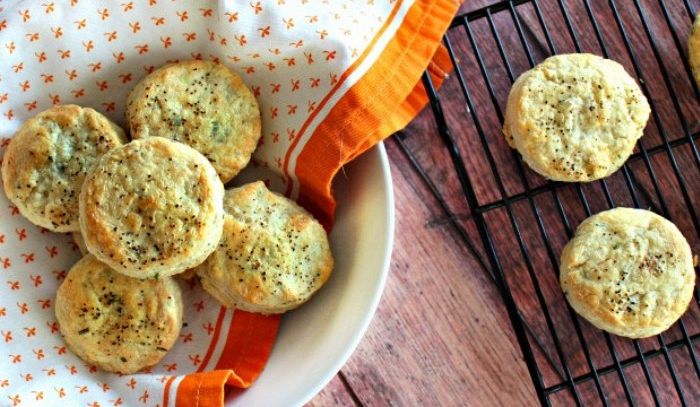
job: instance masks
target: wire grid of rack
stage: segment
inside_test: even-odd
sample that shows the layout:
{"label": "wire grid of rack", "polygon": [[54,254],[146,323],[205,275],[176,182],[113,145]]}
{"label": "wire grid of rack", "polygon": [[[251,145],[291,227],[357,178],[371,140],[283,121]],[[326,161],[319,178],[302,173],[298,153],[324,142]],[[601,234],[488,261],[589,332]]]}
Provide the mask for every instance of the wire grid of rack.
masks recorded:
{"label": "wire grid of rack", "polygon": [[[416,123],[397,135],[396,141],[424,179],[469,248],[497,284],[541,405],[582,405],[700,405],[700,355],[696,345],[700,339],[700,299],[697,288],[689,310],[669,331],[657,337],[635,341],[609,335],[592,327],[568,306],[558,285],[559,252],[582,219],[614,206],[646,207],[674,221],[688,239],[695,254],[700,252],[700,228],[697,211],[700,201],[700,156],[697,145],[700,134],[700,96],[687,61],[686,39],[698,7],[685,0],[517,0],[499,3],[456,17],[443,40],[455,70],[439,90],[427,72],[422,79],[431,105]],[[607,179],[587,184],[569,184],[547,181],[530,170],[506,144],[500,131],[509,87],[518,75],[553,53],[590,52],[620,61],[631,75],[637,78],[652,107],[652,116],[634,153],[621,170]]]}

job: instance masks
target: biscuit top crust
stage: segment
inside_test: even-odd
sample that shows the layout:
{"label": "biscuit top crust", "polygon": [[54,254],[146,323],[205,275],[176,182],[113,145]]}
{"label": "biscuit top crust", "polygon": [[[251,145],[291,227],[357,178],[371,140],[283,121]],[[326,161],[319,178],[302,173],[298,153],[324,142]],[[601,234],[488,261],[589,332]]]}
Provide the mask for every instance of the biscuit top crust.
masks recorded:
{"label": "biscuit top crust", "polygon": [[197,270],[205,289],[227,306],[243,309],[251,312],[280,313],[296,307],[303,303],[327,281],[333,269],[333,259],[325,230],[309,213],[292,201],[267,189],[262,181],[258,181],[227,191],[224,200],[225,215],[224,232],[219,247]]}
{"label": "biscuit top crust", "polygon": [[690,301],[694,287],[695,275],[690,247],[681,233],[673,223],[650,211],[627,208],[617,208],[602,212],[585,220],[578,228],[573,239],[568,243],[563,252],[560,277],[563,290],[573,307],[578,311],[607,326],[615,333],[633,337],[643,337],[646,329],[670,325],[685,311]]}
{"label": "biscuit top crust", "polygon": [[54,231],[63,232],[79,230],[78,211],[78,198],[84,178],[101,156],[111,149],[123,144],[126,140],[123,130],[95,110],[74,105],[61,105],[49,109],[28,120],[14,136],[5,154],[2,169],[2,175],[5,192],[10,200],[17,205],[23,215],[38,225]]}
{"label": "biscuit top crust", "polygon": [[238,75],[225,66],[211,61],[194,60],[170,64],[158,69],[144,79],[133,89],[128,98],[126,113],[132,137],[137,138],[160,136],[182,142],[196,149],[208,158],[224,182],[228,181],[247,165],[261,135],[260,113],[257,100]]}
{"label": "biscuit top crust", "polygon": [[691,67],[696,83],[700,85],[700,12],[695,18],[692,28],[691,32],[688,39],[688,54],[689,60]]}
{"label": "biscuit top crust", "polygon": [[[225,192],[224,207],[232,229],[236,246],[232,247],[228,241],[222,242],[225,248],[224,257],[233,261],[229,264],[239,270],[248,269],[252,272],[245,273],[243,284],[249,287],[242,292],[255,292],[254,286],[260,284],[264,288],[252,302],[261,302],[263,306],[268,301],[283,307],[295,305],[306,300],[310,294],[319,289],[329,277],[333,266],[333,260],[325,231],[321,225],[304,209],[291,200],[267,189],[262,180]],[[242,249],[232,260],[227,256]]]}
{"label": "biscuit top crust", "polygon": [[200,154],[186,145],[162,138],[154,137],[134,141],[112,151],[102,158],[91,175],[86,179],[81,198],[81,220],[84,237],[89,250],[119,271],[137,277],[174,274],[185,270],[173,270],[179,261],[186,261],[192,256],[199,257],[202,250],[213,250],[220,235],[223,222],[223,186],[208,161]]}
{"label": "biscuit top crust", "polygon": [[522,75],[517,79],[509,96],[504,131],[508,143],[519,150],[524,158],[533,169],[552,179],[567,181],[588,181],[604,177],[618,169],[631,153],[637,140],[642,136],[650,111],[648,103],[638,86],[619,63],[590,54],[567,54],[553,56]]}
{"label": "biscuit top crust", "polygon": [[182,324],[182,302],[180,288],[171,278],[151,279],[136,279],[117,273],[91,255],[87,255],[72,268],[59,288],[56,300],[56,312],[61,331],[72,349],[80,356],[93,363],[98,363],[108,370],[129,373],[150,365],[161,359],[176,340]]}

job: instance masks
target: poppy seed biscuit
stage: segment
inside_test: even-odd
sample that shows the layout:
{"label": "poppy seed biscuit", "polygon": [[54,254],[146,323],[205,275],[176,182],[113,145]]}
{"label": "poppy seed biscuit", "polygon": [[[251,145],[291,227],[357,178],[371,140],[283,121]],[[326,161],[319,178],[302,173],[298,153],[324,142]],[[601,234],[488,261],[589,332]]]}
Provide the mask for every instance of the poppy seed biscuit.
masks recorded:
{"label": "poppy seed biscuit", "polygon": [[691,68],[696,83],[700,86],[700,12],[696,17],[694,21],[690,35],[688,39],[688,55]]}
{"label": "poppy seed biscuit", "polygon": [[[84,255],[90,254],[85,244],[85,242],[80,232],[72,232],[71,235],[75,245],[80,253]],[[186,270],[176,275],[179,278],[185,281],[189,281],[195,277],[194,269],[186,269]]]}
{"label": "poppy seed biscuit", "polygon": [[328,280],[333,267],[333,260],[325,230],[309,213],[292,201],[267,189],[263,182],[258,181],[226,192],[224,205],[226,212],[223,235],[218,248],[206,261],[196,268],[204,289],[226,306],[259,313],[281,313],[297,307],[309,299]]}
{"label": "poppy seed biscuit", "polygon": [[238,75],[223,65],[209,61],[193,60],[167,65],[153,72],[136,85],[128,97],[126,115],[132,138],[138,139],[153,136],[166,137],[187,144],[200,152],[209,159],[224,183],[232,178],[247,165],[261,135],[260,113],[256,99]]}
{"label": "poppy seed biscuit", "polygon": [[221,235],[223,223],[223,185],[209,162],[197,151],[181,143],[158,137],[133,141],[106,154],[86,179],[80,197],[80,217],[81,231],[88,251],[120,273],[139,278],[174,275],[199,264],[215,249]]}
{"label": "poppy seed biscuit", "polygon": [[180,288],[172,278],[150,279],[136,279],[117,273],[91,255],[87,255],[72,267],[57,292],[55,303],[55,312],[62,335],[69,348],[81,359],[106,371],[130,374],[157,363],[175,343],[181,329],[183,317],[183,306]]}
{"label": "poppy seed biscuit", "polygon": [[566,297],[574,310],[597,327],[617,335],[633,338],[643,338],[658,334],[669,328],[687,309],[692,297],[695,284],[695,274],[690,247],[681,233],[673,223],[650,211],[627,208],[616,208],[591,216],[579,225],[573,238],[565,247],[562,254],[560,270],[560,283]]}
{"label": "poppy seed biscuit", "polygon": [[632,152],[637,141],[641,137],[650,113],[650,107],[645,97],[634,80],[619,63],[590,54],[566,54],[553,56],[523,74],[515,81],[508,97],[503,129],[508,144],[519,151],[525,162],[535,171],[551,180],[574,182],[587,182],[606,177],[620,168]]}
{"label": "poppy seed biscuit", "polygon": [[5,193],[11,202],[17,206],[22,215],[37,225],[56,232],[67,232],[79,230],[78,198],[84,178],[100,157],[108,151],[123,144],[126,140],[123,130],[95,110],[74,105],[59,105],[51,108],[26,121],[12,139],[4,156],[2,164],[2,176]]}

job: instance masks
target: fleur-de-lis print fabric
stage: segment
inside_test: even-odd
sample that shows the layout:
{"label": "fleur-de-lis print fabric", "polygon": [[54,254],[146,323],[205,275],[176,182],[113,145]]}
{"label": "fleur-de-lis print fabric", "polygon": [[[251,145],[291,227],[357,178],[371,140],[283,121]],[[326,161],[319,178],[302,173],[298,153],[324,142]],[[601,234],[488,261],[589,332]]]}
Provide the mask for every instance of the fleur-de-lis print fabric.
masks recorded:
{"label": "fleur-de-lis print fabric", "polygon": [[[213,59],[235,70],[252,90],[260,103],[263,134],[246,177],[262,178],[274,189],[299,199],[329,226],[334,207],[329,183],[340,166],[408,122],[425,102],[419,83],[420,74],[427,66],[438,82],[444,75],[444,62],[440,58],[439,40],[459,4],[455,1],[399,0],[305,0],[247,1],[127,0],[113,1],[70,0],[0,1],[0,158],[14,133],[28,118],[54,105],[70,103],[93,107],[124,127],[124,103],[129,90],[147,74],[165,63],[193,59]],[[81,361],[68,350],[60,335],[53,308],[56,289],[80,255],[70,236],[48,232],[27,222],[5,196],[0,193],[0,405],[150,406],[214,404],[222,398],[224,383],[246,388],[258,376],[274,342],[279,319],[223,309],[195,283],[182,282],[186,321],[176,345],[159,364],[133,376],[106,373]],[[205,392],[209,398],[196,397]]]}

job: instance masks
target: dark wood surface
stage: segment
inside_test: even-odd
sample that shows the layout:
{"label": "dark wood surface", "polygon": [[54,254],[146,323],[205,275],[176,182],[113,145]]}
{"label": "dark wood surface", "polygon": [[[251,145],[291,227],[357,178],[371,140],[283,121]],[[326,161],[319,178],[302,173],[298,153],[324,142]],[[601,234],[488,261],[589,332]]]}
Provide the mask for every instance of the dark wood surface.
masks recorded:
{"label": "dark wood surface", "polygon": [[[685,42],[692,22],[682,0],[621,0],[614,2],[634,52],[631,58],[607,0],[589,0],[610,57],[621,62],[633,76],[642,78],[654,112],[641,143],[650,156],[647,163],[639,153],[623,169],[603,182],[577,186],[552,185],[521,165],[501,137],[499,115],[504,106],[512,78],[531,67],[510,13],[495,13],[492,19],[513,72],[506,70],[487,19],[475,20],[469,27],[490,81],[484,79],[466,29],[451,29],[449,36],[472,99],[470,111],[454,74],[439,91],[448,126],[456,136],[479,205],[493,203],[498,208],[486,210],[484,217],[519,312],[531,331],[527,336],[545,387],[564,381],[562,358],[573,377],[604,367],[661,347],[658,337],[634,342],[604,335],[569,311],[557,283],[558,255],[574,227],[587,216],[586,203],[593,214],[611,205],[633,206],[635,202],[670,217],[686,235],[695,253],[700,252],[700,231],[697,226],[700,203],[700,163],[687,142],[668,151],[662,148],[664,138],[681,141],[700,130],[700,102],[685,63]],[[387,140],[396,200],[396,235],[390,275],[380,306],[363,341],[343,369],[309,405],[537,405],[537,398],[502,299],[483,263],[485,258],[473,218],[436,127],[432,111],[428,108],[397,138]],[[604,55],[582,0],[538,0],[556,52],[577,52],[559,4],[565,5],[582,51]],[[647,367],[662,405],[680,405],[669,368],[671,363],[689,405],[700,401],[700,379],[687,345],[660,356],[647,358]],[[637,405],[654,404],[643,366],[636,363],[600,377],[600,385],[612,406],[626,401],[622,377]],[[553,51],[531,3],[516,8],[533,61],[537,63]],[[700,334],[700,309],[696,299],[682,321],[687,335]],[[581,401],[587,405],[601,405],[594,380],[576,385]],[[547,192],[504,206],[504,198],[517,197],[529,188],[547,188]],[[575,395],[564,389],[550,398],[554,405],[571,405]],[[662,337],[665,345],[685,338],[677,325]],[[636,7],[638,3],[655,42],[649,43]],[[467,1],[462,11],[475,10],[493,1]],[[432,182],[445,203],[443,208],[426,181]],[[659,5],[668,6],[671,30]],[[700,357],[697,340],[690,350]],[[474,242],[475,252],[469,250],[464,240]],[[696,0],[689,2],[694,12],[700,6]],[[475,125],[480,124],[486,150]],[[488,153],[492,154],[496,171],[490,166]],[[656,61],[654,45],[662,61]],[[516,225],[523,240],[517,240]]]}

